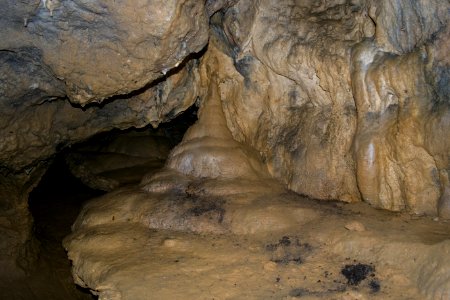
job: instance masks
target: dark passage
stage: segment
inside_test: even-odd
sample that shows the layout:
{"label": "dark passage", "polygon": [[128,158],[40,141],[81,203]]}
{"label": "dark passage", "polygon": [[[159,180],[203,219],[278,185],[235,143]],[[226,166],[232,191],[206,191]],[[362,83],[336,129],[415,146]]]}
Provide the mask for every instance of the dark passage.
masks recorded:
{"label": "dark passage", "polygon": [[70,233],[72,224],[76,218],[84,202],[92,198],[99,196],[105,192],[89,188],[71,174],[64,161],[64,156],[60,155],[55,160],[41,181],[38,187],[34,189],[29,198],[29,206],[34,218],[34,224],[35,236],[40,244],[39,259],[36,266],[30,275],[29,283],[30,293],[35,299],[94,299],[90,293],[76,286],[73,281],[70,270],[70,263],[62,246],[62,239]]}
{"label": "dark passage", "polygon": [[198,109],[194,106],[170,122],[162,124],[156,129],[149,126],[142,128],[133,128],[125,130],[114,130],[96,135],[84,143],[72,147],[65,159],[72,173],[85,184],[92,188],[106,191],[110,191],[120,186],[139,183],[145,174],[162,168],[172,148],[181,142],[185,132],[197,119],[196,110]]}
{"label": "dark passage", "polygon": [[115,188],[129,184],[138,184],[143,175],[156,170],[162,167],[171,149],[180,142],[185,132],[196,120],[196,107],[193,107],[171,122],[161,125],[157,130],[150,127],[140,129],[116,130],[98,135],[83,143],[61,150],[39,184],[31,193],[29,199],[29,207],[34,219],[34,235],[39,244],[39,259],[22,288],[12,290],[7,298],[18,299],[96,299],[88,291],[82,289],[74,284],[71,273],[71,264],[62,245],[63,238],[71,233],[71,227],[85,202]]}

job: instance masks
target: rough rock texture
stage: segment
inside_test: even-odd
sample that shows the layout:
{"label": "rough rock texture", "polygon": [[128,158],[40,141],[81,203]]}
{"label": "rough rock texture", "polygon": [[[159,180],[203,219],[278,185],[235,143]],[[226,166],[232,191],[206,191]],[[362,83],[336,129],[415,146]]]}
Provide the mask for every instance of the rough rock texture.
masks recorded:
{"label": "rough rock texture", "polygon": [[[46,88],[49,84],[38,80],[45,80],[41,74],[34,76],[20,76],[24,71],[17,67],[23,62],[22,68],[28,68],[40,62],[20,60],[21,53],[7,52],[1,52],[5,62],[1,68],[9,68],[8,63],[14,64],[15,70],[7,69],[0,74],[8,76],[1,91],[2,119],[1,135],[4,137],[0,145],[2,166],[15,170],[19,170],[48,157],[65,147],[92,136],[97,133],[110,130],[114,128],[125,129],[133,126],[139,128],[151,123],[156,126],[161,122],[169,120],[194,103],[196,94],[193,82],[196,76],[194,69],[195,62],[190,62],[187,67],[168,79],[135,94],[99,105],[92,105],[83,109],[72,105],[65,99],[59,99],[63,94],[59,94],[54,91],[47,92],[38,87]],[[18,96],[12,95],[18,82],[30,89]],[[28,98],[27,93],[33,96]]]}
{"label": "rough rock texture", "polygon": [[[2,0],[0,24],[0,166],[1,226],[0,263],[12,270],[17,261],[25,265],[33,244],[30,238],[31,222],[27,209],[27,195],[45,171],[48,158],[59,150],[100,132],[116,128],[141,127],[150,123],[155,126],[172,118],[195,102],[201,103],[200,119],[170,156],[165,171],[144,177],[142,190],[121,190],[89,204],[76,223],[74,237],[67,244],[74,262],[77,281],[97,290],[104,298],[118,298],[118,287],[102,275],[114,274],[113,263],[101,255],[97,243],[103,241],[97,230],[113,234],[121,228],[112,226],[116,218],[145,228],[170,229],[220,233],[249,234],[275,229],[298,230],[303,220],[314,221],[318,212],[297,210],[296,204],[282,202],[287,193],[271,177],[275,178],[293,191],[316,198],[349,202],[365,201],[378,208],[450,218],[450,185],[449,16],[450,2],[434,0],[343,0],[321,1],[304,0],[218,1],[173,0],[169,1],[53,1],[44,7],[40,1]],[[412,239],[405,246],[419,249],[411,252],[423,266],[397,267],[408,274],[419,290],[435,299],[448,299],[448,265],[443,258],[448,250],[448,242],[433,246],[418,244]],[[389,254],[394,239],[383,239],[381,229],[374,239],[358,245],[375,247],[380,240]],[[91,275],[88,270],[103,260],[108,272]],[[393,262],[403,258],[397,251],[388,258]],[[352,249],[338,249],[335,253],[354,253]],[[430,275],[424,282],[418,274],[422,271]],[[298,290],[288,294],[294,297],[303,293]],[[94,240],[91,248],[83,239]],[[351,247],[353,240],[349,239],[345,247]]]}
{"label": "rough rock texture", "polygon": [[[10,227],[9,222],[15,222],[29,218],[27,210],[27,195],[37,183],[45,170],[46,162],[55,152],[74,143],[85,139],[99,132],[110,130],[114,128],[142,127],[150,123],[156,124],[176,116],[178,112],[183,111],[195,101],[195,97],[190,97],[195,90],[189,83],[196,76],[187,76],[189,68],[185,68],[179,73],[147,90],[134,96],[110,102],[99,106],[95,105],[84,109],[72,106],[67,100],[59,99],[48,101],[43,98],[37,99],[43,103],[29,103],[30,97],[22,106],[5,96],[1,102],[5,107],[1,114],[2,127],[0,133],[3,137],[0,147],[1,164],[0,189],[5,196],[2,199],[2,213],[5,217],[5,228]],[[20,232],[24,237],[29,236],[30,226],[25,235],[21,226],[11,225],[12,229],[5,229]],[[18,251],[6,243],[4,250],[13,253]],[[27,85],[32,88],[34,81],[31,77]],[[30,221],[23,222],[31,225]]]}
{"label": "rough rock texture", "polygon": [[[73,226],[73,233],[63,241],[73,265],[74,280],[78,284],[89,289],[101,299],[144,299],[151,297],[166,299],[208,299],[212,297],[260,299],[309,296],[313,299],[327,298],[340,299],[397,299],[402,296],[411,299],[446,299],[450,291],[446,280],[450,267],[445,254],[448,250],[448,224],[423,219],[415,222],[407,215],[386,214],[363,205],[356,206],[320,205],[290,192],[265,175],[263,169],[256,173],[252,166],[238,154],[244,146],[236,142],[226,150],[238,163],[235,169],[228,168],[229,160],[209,159],[210,146],[202,133],[208,131],[211,138],[229,139],[215,96],[202,103],[198,122],[189,131],[180,145],[171,153],[166,170],[145,177],[140,188],[134,187],[122,188],[89,202],[84,208]],[[339,276],[339,270],[351,259],[366,262],[377,267],[377,277],[371,277],[358,287],[352,287]],[[350,232],[345,227],[350,222],[364,223],[367,230]],[[219,119],[207,128],[201,122],[214,110]],[[209,170],[201,177],[191,170]],[[216,151],[220,153],[223,147],[218,143]],[[203,155],[192,155],[192,148]],[[428,274],[424,281],[422,273]]]}
{"label": "rough rock texture", "polygon": [[[128,3],[105,1],[88,2],[84,1],[51,1],[57,4],[52,13],[38,1],[19,1],[1,0],[0,43],[0,158],[1,231],[3,237],[0,248],[1,262],[14,266],[23,245],[28,244],[32,224],[27,208],[27,196],[42,176],[48,164],[47,160],[56,152],[75,143],[86,139],[97,133],[117,128],[142,127],[150,123],[155,126],[162,122],[170,120],[195,102],[196,54],[206,45],[208,38],[208,20],[202,3],[197,1],[141,1]],[[100,104],[91,103],[106,100]]]}
{"label": "rough rock texture", "polygon": [[[395,1],[390,6],[386,0],[383,6],[378,5],[373,20],[378,25],[374,42],[364,41],[353,48],[351,57],[352,87],[358,113],[358,130],[355,137],[355,155],[358,183],[363,199],[376,206],[393,210],[407,209],[416,213],[435,214],[440,196],[446,197],[444,192],[448,187],[448,172],[450,168],[450,135],[449,124],[450,112],[448,86],[448,55],[442,53],[448,53],[448,14],[449,4],[435,1],[425,2]],[[400,24],[395,26],[387,24]]]}
{"label": "rough rock texture", "polygon": [[[275,175],[275,167],[265,151],[261,151],[269,171],[258,154],[247,146],[258,144],[243,133],[260,128],[254,139],[268,126],[266,121],[279,122],[288,128],[295,123],[293,119],[278,117],[262,118],[267,108],[280,109],[283,98],[275,98],[277,90],[265,81],[257,85],[251,74],[268,76],[272,70],[250,58],[252,66],[236,64],[220,31],[213,36],[200,65],[200,86],[198,90],[201,103],[198,122],[189,129],[182,142],[171,152],[164,171],[144,177],[140,188],[119,189],[86,205],[73,227],[74,233],[65,239],[64,244],[73,263],[74,278],[77,283],[90,289],[102,299],[137,299],[146,297],[195,299],[216,297],[258,299],[299,297],[345,299],[396,299],[403,296],[412,299],[447,299],[450,292],[447,282],[450,266],[445,259],[448,248],[448,224],[425,219],[411,221],[409,215],[386,214],[355,204],[345,209],[318,208],[297,195],[292,195],[268,176],[270,170]],[[352,137],[360,137],[359,114],[353,106],[353,112],[337,119],[346,118],[353,127],[346,149],[347,162],[341,165],[351,176],[350,180],[342,178],[338,186],[320,185],[323,190],[314,190],[325,195],[350,195],[346,200],[356,200],[358,196],[338,192],[353,185],[355,194],[363,183],[356,173],[358,146]],[[345,286],[335,277],[349,260],[371,263],[378,273],[359,287],[350,288],[352,280]],[[324,176],[306,173],[302,168],[285,168],[306,181],[323,180]],[[315,157],[327,143],[312,144],[311,159],[317,159],[317,167],[331,168]],[[349,83],[353,77],[352,60],[357,50],[349,48],[346,67]],[[341,144],[335,142],[336,151],[322,157],[329,162],[339,161]],[[398,63],[405,61],[420,66],[415,52],[398,59]],[[284,137],[283,143],[273,142],[276,148],[303,140]],[[302,155],[295,151],[289,156],[277,156],[284,163]],[[426,212],[419,202],[413,202],[409,208],[418,212]],[[358,223],[363,230],[346,230],[350,221]],[[309,113],[297,122],[311,122]],[[433,213],[437,210],[437,199],[427,197],[435,206]],[[349,84],[347,92],[352,100],[353,85]],[[242,142],[233,141],[230,130]],[[275,89],[273,100],[267,89]],[[275,236],[279,237],[278,243],[269,242]],[[303,244],[295,233],[309,242]],[[254,117],[245,121],[241,114]],[[369,42],[361,41],[358,46],[363,47]],[[251,101],[267,101],[258,105]],[[264,92],[267,97],[255,97]],[[335,113],[330,106],[329,115]],[[323,138],[323,133],[313,137]],[[397,63],[395,69],[402,71]]]}
{"label": "rough rock texture", "polygon": [[[59,79],[65,82],[66,93],[72,101],[83,105],[121,94],[128,94],[145,86],[180,64],[191,53],[199,52],[207,44],[208,21],[202,2],[189,0],[154,1],[146,0],[130,2],[106,1],[52,1],[60,3],[53,11],[53,15],[38,1],[16,1],[4,0],[4,12],[8,12],[9,26],[2,39],[6,49],[17,48],[17,44],[36,47],[42,51],[42,60],[55,74]],[[26,17],[28,26],[23,26]]]}
{"label": "rough rock texture", "polygon": [[261,1],[257,3],[242,1],[225,11],[216,14],[212,19],[212,29],[220,41],[219,52],[210,46],[208,51],[221,62],[219,91],[227,120],[227,124],[236,140],[249,144],[261,152],[273,176],[282,180],[292,190],[318,198],[351,201],[364,200],[376,207],[392,210],[406,210],[421,214],[436,214],[439,206],[442,213],[448,206],[448,172],[450,168],[450,120],[448,78],[448,1],[391,1],[361,1]]}
{"label": "rough rock texture", "polygon": [[229,126],[235,138],[250,144],[261,152],[273,176],[281,179],[292,190],[323,199],[341,199],[347,201],[359,201],[359,192],[357,187],[351,150],[353,136],[356,129],[355,108],[349,80],[348,59],[351,45],[361,40],[364,36],[365,21],[361,9],[355,10],[349,5],[332,2],[320,5],[307,2],[280,1],[282,2],[262,1],[257,5],[242,1],[223,15],[216,16],[218,25],[212,27],[223,40],[223,53],[217,53],[223,62],[221,88],[221,94],[229,95],[223,103]]}

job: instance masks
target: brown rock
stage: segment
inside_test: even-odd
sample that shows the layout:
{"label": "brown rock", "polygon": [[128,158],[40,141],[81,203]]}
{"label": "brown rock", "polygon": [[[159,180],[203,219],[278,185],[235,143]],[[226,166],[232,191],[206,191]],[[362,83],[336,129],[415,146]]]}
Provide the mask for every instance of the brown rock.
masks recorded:
{"label": "brown rock", "polygon": [[439,200],[438,207],[438,213],[439,217],[446,220],[450,220],[450,188],[448,187],[446,187]]}
{"label": "brown rock", "polygon": [[[319,212],[281,201],[289,194],[271,179],[276,179],[293,191],[320,199],[353,202],[363,200],[378,208],[450,218],[449,177],[450,164],[449,51],[449,2],[436,0],[280,1],[206,1],[184,0],[154,1],[45,1],[19,1],[5,0],[0,13],[0,216],[1,223],[0,264],[7,274],[19,275],[17,264],[25,266],[35,253],[31,236],[32,224],[27,205],[27,195],[38,183],[49,163],[48,159],[58,151],[103,131],[158,124],[170,120],[196,102],[201,106],[199,120],[171,154],[164,172],[146,176],[140,190],[120,190],[88,205],[74,227],[77,233],[98,226],[113,236],[124,228],[112,226],[131,219],[146,234],[148,228],[201,232],[250,234],[288,229],[292,224],[303,225],[318,220]],[[419,289],[435,298],[445,298],[449,294],[447,253],[448,243],[443,242],[420,250],[410,247],[422,265],[414,270]],[[95,249],[89,254],[102,261],[101,242],[108,251],[127,246],[128,233],[138,230],[130,225],[116,244],[92,230],[73,242],[80,252]],[[105,278],[90,276],[90,261],[77,255],[76,269],[87,273],[76,278],[79,284],[95,288],[107,298],[119,297],[119,291],[96,285]],[[394,250],[392,261],[402,257],[394,246],[380,251]],[[361,230],[364,226],[348,223],[348,230]]]}
{"label": "brown rock", "polygon": [[365,226],[360,222],[356,221],[352,221],[348,223],[345,226],[346,229],[351,231],[362,232],[366,230]]}

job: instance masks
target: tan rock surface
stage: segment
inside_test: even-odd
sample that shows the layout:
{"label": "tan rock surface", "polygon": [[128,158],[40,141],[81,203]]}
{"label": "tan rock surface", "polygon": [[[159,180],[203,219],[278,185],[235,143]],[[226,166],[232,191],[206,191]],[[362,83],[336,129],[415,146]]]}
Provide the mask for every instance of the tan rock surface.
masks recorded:
{"label": "tan rock surface", "polygon": [[[188,130],[182,142],[171,153],[165,169],[160,173],[145,176],[139,191],[135,188],[119,190],[91,202],[83,210],[73,228],[75,232],[63,242],[74,264],[74,278],[78,284],[89,287],[103,299],[138,299],[148,297],[182,299],[271,299],[291,299],[302,297],[309,299],[445,299],[450,290],[446,280],[449,276],[450,266],[446,260],[449,237],[448,223],[437,223],[430,218],[410,219],[409,215],[395,214],[374,210],[365,204],[349,204],[343,207],[331,204],[319,204],[290,192],[268,177],[258,153],[248,154],[247,145],[258,146],[244,131],[254,129],[245,125],[266,126],[261,120],[263,104],[252,109],[229,111],[235,103],[246,105],[257,99],[251,90],[245,103],[242,97],[247,90],[258,89],[239,75],[224,43],[217,38],[212,40],[200,66],[201,89],[199,94],[202,98],[198,122]],[[346,269],[354,267],[369,270],[357,284],[352,277],[344,277]],[[394,59],[395,70],[401,70],[402,63],[414,62],[415,52],[398,61]],[[357,134],[361,133],[359,111],[351,116]],[[351,152],[359,146],[351,139],[348,145],[348,158],[352,159]],[[425,209],[419,202],[411,202],[417,213]],[[280,147],[301,139],[288,139],[275,145]],[[254,114],[247,124],[239,113]],[[274,173],[265,153],[261,151],[270,172]],[[389,156],[388,139],[385,144],[378,143]],[[425,205],[437,204],[437,199],[427,198]],[[261,63],[258,74],[269,72]],[[422,180],[423,185],[410,187],[419,190],[428,183]],[[388,204],[405,199],[389,198]],[[420,152],[405,152],[405,156],[416,155]],[[394,169],[386,173],[391,176],[396,174]],[[232,139],[229,130],[233,133],[238,142]],[[405,130],[412,123],[405,121]],[[357,185],[371,186],[359,181]],[[344,227],[353,224],[350,231]],[[350,79],[356,75],[348,73]],[[358,142],[365,140],[357,136]],[[319,192],[329,193],[332,189]],[[287,119],[279,117],[275,121]]]}
{"label": "tan rock surface", "polygon": [[[201,106],[199,121],[188,131],[182,143],[172,151],[164,171],[145,176],[139,188],[120,189],[87,205],[74,226],[75,233],[66,241],[77,282],[96,291],[104,299],[133,299],[154,295],[160,298],[198,299],[200,294],[210,298],[277,298],[398,299],[402,297],[438,299],[449,298],[448,224],[424,219],[409,221],[406,215],[391,215],[363,209],[365,231],[347,231],[344,226],[351,221],[362,222],[356,216],[360,199],[377,208],[450,219],[450,197],[449,17],[450,2],[434,0],[276,1],[205,1],[183,0],[157,1],[55,1],[55,6],[37,1],[2,1],[0,16],[0,229],[0,267],[9,276],[18,276],[18,264],[27,269],[33,260],[32,224],[27,205],[27,194],[36,186],[55,153],[95,134],[115,128],[142,127],[168,121],[195,102]],[[375,293],[377,285],[367,279],[360,288],[323,279],[321,266],[325,260],[337,275],[347,256],[376,265],[377,279],[383,283],[381,292]],[[356,211],[311,204],[288,190],[315,198],[351,202]],[[309,255],[303,239],[317,249],[301,267],[296,265],[297,254]],[[282,260],[285,253],[288,263],[278,268],[266,264],[271,260]],[[221,242],[215,259],[214,254],[213,239]],[[288,247],[302,232],[297,249]],[[263,246],[278,243],[270,255]],[[174,290],[173,281],[184,283]],[[173,247],[166,247],[164,241],[173,241]]]}
{"label": "tan rock surface", "polygon": [[[407,210],[419,214],[436,214],[440,197],[448,187],[449,147],[448,70],[448,57],[443,54],[448,48],[448,14],[442,12],[440,2],[418,2],[414,7],[409,1],[357,2],[347,3],[330,1],[313,4],[307,1],[261,1],[256,4],[240,2],[223,14],[213,17],[213,29],[217,42],[210,44],[207,55],[215,56],[220,63],[220,94],[228,125],[235,139],[252,146],[260,152],[272,176],[278,178],[294,191],[322,199],[337,199],[345,201],[364,200],[377,207],[392,210]],[[390,26],[402,22],[400,27]]]}
{"label": "tan rock surface", "polygon": [[364,227],[363,223],[356,221],[352,221],[348,223],[345,226],[346,229],[351,231],[362,232],[366,230],[365,225]]}
{"label": "tan rock surface", "polygon": [[[102,1],[90,2],[74,0],[76,1],[61,1],[50,16],[49,10],[37,1],[20,2],[6,1],[5,11],[9,11],[11,20],[20,20],[19,26],[8,26],[11,31],[2,33],[4,47],[17,48],[19,43],[27,47],[35,47],[41,50],[42,60],[66,86],[66,93],[72,101],[84,105],[93,101],[100,102],[104,99],[117,95],[124,95],[139,89],[157,79],[162,77],[171,69],[178,65],[191,53],[201,51],[208,39],[208,21],[202,2],[186,0],[174,0],[162,2],[145,0],[132,2]],[[29,18],[27,27],[22,26],[24,17]]]}
{"label": "tan rock surface", "polygon": [[[315,202],[296,195],[267,189],[268,183],[252,182],[253,191],[244,194],[224,195],[218,198],[213,187],[227,185],[226,181],[214,179],[205,185],[199,180],[190,182],[198,189],[189,188],[184,192],[147,193],[132,189],[118,191],[92,201],[84,209],[74,226],[74,233],[65,239],[64,244],[74,265],[73,269],[75,281],[82,286],[88,287],[102,299],[146,299],[150,297],[165,299],[272,299],[295,299],[300,296],[312,299],[445,299],[450,290],[447,285],[450,267],[446,258],[450,228],[448,223],[437,223],[430,219],[411,219],[409,215],[394,214],[375,210],[364,204],[349,204],[343,207]],[[341,272],[346,266],[364,264],[373,268],[373,276],[364,277],[359,284],[350,284]],[[345,229],[344,225],[355,220],[366,224],[370,231],[352,232]],[[244,180],[233,184],[245,190],[250,184]]]}

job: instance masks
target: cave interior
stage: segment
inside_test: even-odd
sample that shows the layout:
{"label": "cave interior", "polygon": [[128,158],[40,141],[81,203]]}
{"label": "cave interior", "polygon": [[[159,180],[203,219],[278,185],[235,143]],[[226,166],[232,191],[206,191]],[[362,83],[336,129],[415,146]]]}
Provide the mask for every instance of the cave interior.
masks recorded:
{"label": "cave interior", "polygon": [[0,0],[6,9],[0,15],[0,299],[362,299],[450,299],[450,24],[450,1],[375,0],[259,0],[181,0],[125,2],[71,0],[23,1]]}

